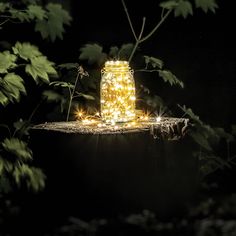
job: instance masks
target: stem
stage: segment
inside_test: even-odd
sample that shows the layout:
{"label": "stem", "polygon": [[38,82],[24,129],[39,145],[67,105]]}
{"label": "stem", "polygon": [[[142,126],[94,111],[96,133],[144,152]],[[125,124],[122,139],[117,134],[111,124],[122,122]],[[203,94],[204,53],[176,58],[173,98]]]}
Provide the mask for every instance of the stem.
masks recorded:
{"label": "stem", "polygon": [[69,91],[69,101],[68,108],[67,112],[66,121],[69,121],[69,117],[71,109],[71,105],[73,97],[72,98],[72,93],[70,87],[68,87]]}
{"label": "stem", "polygon": [[169,15],[171,13],[172,9],[170,9],[170,11],[169,9],[157,24],[151,31],[150,33],[141,39],[140,38],[140,43],[144,42],[145,41],[152,36],[163,23]]}
{"label": "stem", "polygon": [[72,93],[69,87],[70,98],[68,108],[66,120],[67,122],[69,121],[69,117],[71,109],[72,99],[73,101],[75,91],[78,81],[80,74],[80,73],[79,69],[75,80],[74,87],[72,91]]}
{"label": "stem", "polygon": [[0,27],[1,26],[8,22],[10,19],[6,19],[6,20],[0,23]]}
{"label": "stem", "polygon": [[140,70],[135,70],[135,72],[159,72],[160,70],[155,69],[151,70],[145,69],[138,69]]}
{"label": "stem", "polygon": [[140,33],[138,37],[137,36],[134,29],[133,25],[131,21],[129,13],[124,0],[121,0],[122,4],[128,20],[131,30],[134,36],[135,40],[136,41],[133,49],[129,58],[129,63],[132,59],[134,54],[137,49],[139,44],[145,41],[151,37],[159,28],[163,23],[169,15],[171,13],[172,9],[169,9],[164,15],[164,10],[162,9],[161,15],[161,19],[156,25],[146,36],[142,38],[142,35],[144,30],[145,22],[146,18],[144,16]]}
{"label": "stem", "polygon": [[135,46],[134,47],[129,58],[129,63],[132,59],[134,54],[137,49],[139,44],[140,44],[141,40],[145,25],[146,19],[147,18],[143,17],[142,27],[141,28],[140,33],[137,39],[136,40]]}
{"label": "stem", "polygon": [[128,10],[124,1],[125,0],[121,0],[123,6],[128,20],[130,27],[136,41],[139,39],[137,37],[135,31],[133,27],[133,25],[130,18],[128,11]]}
{"label": "stem", "polygon": [[41,100],[36,106],[30,115],[28,119],[28,123],[30,123],[33,117],[40,106],[42,104],[43,100]]}

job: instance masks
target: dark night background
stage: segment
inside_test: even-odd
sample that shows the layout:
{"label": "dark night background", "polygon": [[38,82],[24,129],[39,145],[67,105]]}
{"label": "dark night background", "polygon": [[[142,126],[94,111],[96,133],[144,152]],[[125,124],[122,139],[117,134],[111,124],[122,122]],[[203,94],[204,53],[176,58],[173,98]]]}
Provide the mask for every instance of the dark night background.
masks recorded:
{"label": "dark night background", "polygon": [[[235,37],[233,32],[234,24],[234,9],[229,2],[221,1],[215,15],[211,12],[205,14],[200,10],[194,11],[194,15],[184,19],[180,17],[176,18],[172,16],[161,26],[160,30],[151,38],[142,44],[140,50],[143,54],[153,56],[162,59],[167,67],[176,74],[176,76],[185,82],[185,90],[179,90],[175,88],[168,89],[168,86],[162,86],[164,93],[160,88],[155,87],[154,92],[167,98],[171,96],[176,103],[185,104],[192,107],[195,112],[200,115],[203,120],[212,124],[226,126],[236,122],[234,117],[236,80],[235,79],[236,58],[235,57]],[[115,45],[119,46],[124,43],[134,42],[133,36],[129,27],[121,2],[117,1],[72,1],[72,12],[74,19],[72,27],[65,36],[65,41],[58,44],[56,53],[52,53],[55,60],[59,58],[62,60],[74,58],[76,60],[78,56],[79,47],[84,44],[90,42],[95,42],[104,46],[108,51],[108,47]],[[146,28],[146,33],[153,27],[160,15],[158,1],[152,0],[146,1],[127,1],[127,5],[133,22],[135,26],[136,31],[139,32],[143,16],[147,17]],[[149,78],[155,81],[155,75],[154,78]]]}
{"label": "dark night background", "polygon": [[[191,107],[195,113],[199,115],[202,120],[213,125],[227,127],[236,122],[235,113],[235,91],[236,87],[235,83],[235,36],[233,32],[234,24],[234,9],[229,2],[220,2],[215,14],[209,11],[207,15],[200,10],[195,10],[193,16],[188,16],[186,20],[181,17],[176,18],[172,15],[151,38],[140,45],[139,52],[145,55],[153,56],[161,59],[164,61],[166,68],[170,69],[178,78],[184,81],[185,85],[184,90],[168,86],[167,84],[161,83],[156,84],[156,76],[151,77],[145,82],[154,94],[161,96],[165,100],[169,100],[177,104],[184,104],[188,107]],[[38,33],[33,33],[32,26],[25,25],[17,35],[19,41],[29,41],[38,45],[41,51],[47,55],[49,59],[57,63],[74,62],[78,62],[79,50],[85,43],[97,43],[103,46],[104,51],[108,51],[110,46],[120,46],[124,43],[133,43],[134,39],[121,3],[119,0],[111,1],[74,1],[56,1],[63,4],[70,11],[73,18],[72,26],[66,28],[63,41],[57,39],[54,43],[42,41]],[[158,5],[158,1],[152,0],[146,1],[127,1],[127,6],[136,31],[139,32],[141,25],[143,16],[146,16],[146,25],[144,34],[153,28],[160,16],[160,11]],[[10,25],[1,32],[1,38],[9,41],[11,36],[14,45],[15,37],[15,25]],[[134,69],[136,65],[132,65]]]}
{"label": "dark night background", "polygon": [[[214,15],[211,11],[206,14],[199,10],[194,10],[193,16],[188,16],[186,20],[181,17],[176,18],[172,15],[150,39],[140,45],[138,53],[163,59],[166,67],[185,83],[185,89],[179,89],[157,81],[156,76],[148,76],[149,81],[144,81],[153,93],[158,95],[170,103],[170,109],[177,110],[175,104],[184,104],[192,109],[205,122],[213,126],[220,126],[229,129],[232,124],[236,124],[235,108],[236,104],[236,60],[235,47],[236,37],[234,31],[235,26],[234,21],[235,10],[232,5],[232,1],[218,1],[219,8]],[[42,52],[51,60],[57,63],[78,62],[80,48],[87,43],[97,43],[103,46],[105,51],[109,50],[110,46],[120,46],[125,43],[133,43],[134,39],[120,0],[109,1],[73,0],[67,1],[55,1],[64,5],[70,12],[73,18],[71,26],[67,27],[63,40],[57,40],[53,43],[49,41],[43,41],[39,34],[33,32],[33,26],[28,25],[22,26],[21,31],[16,33],[14,25],[9,25],[0,31],[0,39],[15,43],[15,39],[22,42],[28,41],[37,45]],[[45,206],[49,205],[50,210],[43,220],[40,215],[36,217],[37,221],[48,221],[54,212],[66,210],[67,205],[75,213],[77,208],[73,205],[79,195],[71,196],[76,189],[76,178],[83,178],[83,168],[87,163],[75,163],[77,150],[81,155],[89,153],[91,158],[88,162],[93,162],[97,153],[88,146],[76,147],[76,137],[64,137],[54,134],[50,137],[32,135],[33,144],[40,142],[42,146],[35,149],[39,151],[35,156],[40,157],[45,169],[54,170],[49,175],[49,185],[51,176],[56,185],[52,188],[56,191],[47,199],[41,195],[28,199],[30,203],[37,211],[44,211]],[[190,194],[177,195],[175,204],[182,197],[182,201],[189,197],[193,198],[195,186],[185,185],[189,174],[189,184],[192,180],[194,173],[188,172],[192,167],[194,163],[177,155],[190,143],[180,142],[179,147],[159,143],[155,150],[161,155],[166,152],[159,164],[157,177],[161,177],[169,183],[169,188],[161,185],[162,179],[158,180],[161,187],[160,191],[165,192],[159,196],[159,207],[163,203],[163,213],[165,209],[165,194],[173,194],[178,185],[173,180],[174,175],[182,181],[178,191],[184,192],[186,186]],[[136,31],[139,32],[142,22],[142,17],[146,15],[146,26],[144,35],[151,30],[160,17],[159,0],[142,0],[136,1],[126,0],[127,6]],[[124,149],[128,147],[127,143],[131,143],[134,148],[137,144],[137,170],[143,161],[138,149],[142,144],[138,136],[133,139],[128,140]],[[231,185],[230,181],[235,175],[233,169],[227,175],[220,173],[218,177],[225,186]],[[171,173],[166,174],[164,167],[169,160],[178,169],[171,177]],[[104,160],[109,156],[109,151],[115,157],[120,150],[107,149],[106,155],[100,163],[94,162],[97,166],[108,165]],[[46,118],[45,114],[40,114],[44,108],[40,108],[34,122],[44,122]],[[29,100],[25,99],[27,106],[34,108],[38,98],[36,96]],[[104,153],[107,141],[105,137],[99,141],[101,145],[98,153]],[[68,158],[68,162],[58,158],[56,168],[54,159],[49,159],[50,155]],[[123,162],[109,160],[110,165],[122,166]],[[39,199],[45,201],[43,208],[34,205]],[[94,137],[89,140],[84,139],[90,145],[97,142]],[[132,172],[131,167],[130,178],[135,178],[139,174]],[[148,176],[150,161],[143,173]],[[134,160],[130,156],[127,162],[129,167]],[[30,207],[26,213],[26,219],[32,213]],[[58,210],[58,206],[63,203],[63,199],[68,202]],[[176,151],[176,160],[171,159],[171,155]],[[116,142],[121,142],[115,139],[109,141],[115,146]],[[24,114],[24,110],[21,106],[16,109]],[[68,179],[73,179],[70,187],[67,183]],[[63,167],[67,168],[66,173],[61,173]],[[189,169],[184,171],[181,178],[181,172],[185,167]],[[56,200],[56,194],[62,194]],[[88,214],[85,203],[85,215]],[[132,66],[135,70],[136,66],[134,62]],[[95,171],[92,178],[94,184]],[[53,175],[57,176],[57,180],[53,179]],[[15,106],[9,111],[14,112]],[[140,187],[146,187],[143,182]],[[182,115],[181,110],[176,114]],[[64,180],[63,175],[68,175]],[[82,196],[81,201],[86,201]],[[47,150],[47,156],[43,156]],[[38,225],[32,220],[32,224]],[[234,186],[230,189],[235,191]],[[79,166],[77,171],[75,165]],[[68,209],[67,215],[71,213]],[[66,150],[71,150],[67,154]],[[129,183],[124,188],[129,187]],[[125,184],[125,176],[123,180]],[[96,206],[96,202],[92,203]]]}

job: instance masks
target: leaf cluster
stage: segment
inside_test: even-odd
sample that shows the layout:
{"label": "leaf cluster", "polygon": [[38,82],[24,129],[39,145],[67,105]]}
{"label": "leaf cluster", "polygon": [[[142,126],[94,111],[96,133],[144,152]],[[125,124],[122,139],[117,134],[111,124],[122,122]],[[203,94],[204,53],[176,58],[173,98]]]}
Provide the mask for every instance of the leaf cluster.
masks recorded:
{"label": "leaf cluster", "polygon": [[173,10],[174,12],[174,16],[176,17],[181,16],[184,18],[185,18],[189,15],[193,15],[193,7],[198,8],[205,12],[206,13],[209,11],[215,13],[215,11],[218,7],[218,6],[215,0],[196,0],[192,1],[188,0],[168,0],[160,3],[160,7],[167,10]]}
{"label": "leaf cluster", "polygon": [[45,83],[49,83],[49,76],[52,75],[56,76],[57,73],[54,67],[54,63],[48,60],[47,57],[42,54],[37,47],[28,43],[22,43],[18,42],[13,46],[11,51],[0,52],[0,104],[5,106],[9,103],[19,102],[20,100],[21,94],[25,95],[27,94],[25,86],[25,82],[22,76],[16,73],[16,69],[23,66],[26,74],[27,74],[38,84],[41,82]]}
{"label": "leaf cluster", "polygon": [[23,141],[18,138],[13,137],[9,138],[5,138],[0,144],[0,192],[6,192],[10,191],[13,186],[21,187],[24,182],[28,189],[32,189],[33,191],[37,192],[44,188],[45,182],[45,176],[41,169],[31,166],[30,164],[32,161],[32,152],[29,148],[27,142]]}
{"label": "leaf cluster", "polygon": [[[185,105],[181,106],[179,105],[183,112],[191,119],[192,125],[190,129],[189,135],[198,146],[199,150],[195,152],[195,156],[199,159],[200,163],[200,172],[203,177],[213,172],[218,169],[222,169],[226,167],[231,169],[231,165],[235,162],[232,160],[236,157],[231,156],[230,149],[230,144],[235,141],[234,132],[233,134],[234,128],[232,127],[231,133],[227,132],[221,127],[213,127],[207,124],[200,120],[199,116],[194,113],[191,108],[187,108]],[[217,152],[217,148],[223,140],[226,146],[226,151],[225,155],[221,155]]]}
{"label": "leaf cluster", "polygon": [[65,30],[65,26],[70,24],[72,19],[69,13],[64,9],[63,9],[61,4],[53,3],[49,3],[44,7],[41,5],[34,3],[28,3],[21,8],[23,9],[19,8],[14,7],[14,4],[6,3],[0,3],[0,18],[6,19],[14,23],[17,22],[23,23],[24,22],[34,22],[34,28],[35,32],[39,32],[43,39],[49,39],[53,42],[57,39],[55,38],[63,39],[63,34]]}

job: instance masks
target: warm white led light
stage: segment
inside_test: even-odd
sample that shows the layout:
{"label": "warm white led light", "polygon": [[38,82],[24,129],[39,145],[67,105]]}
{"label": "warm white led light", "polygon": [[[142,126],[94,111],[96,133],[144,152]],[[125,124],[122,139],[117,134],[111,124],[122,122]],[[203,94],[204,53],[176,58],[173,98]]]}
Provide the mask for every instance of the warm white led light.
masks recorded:
{"label": "warm white led light", "polygon": [[135,119],[135,103],[136,99],[135,94],[135,84],[133,76],[133,71],[131,70],[127,61],[107,61],[103,70],[102,69],[101,92],[101,114],[102,120],[108,123],[124,122],[131,121]]}

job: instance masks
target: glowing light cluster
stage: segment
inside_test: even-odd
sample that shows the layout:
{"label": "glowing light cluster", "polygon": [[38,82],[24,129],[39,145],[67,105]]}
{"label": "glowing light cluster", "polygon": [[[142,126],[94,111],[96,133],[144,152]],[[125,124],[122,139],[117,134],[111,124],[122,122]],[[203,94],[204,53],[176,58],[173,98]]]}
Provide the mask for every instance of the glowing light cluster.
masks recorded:
{"label": "glowing light cluster", "polygon": [[124,122],[131,121],[135,119],[135,103],[136,99],[135,94],[135,84],[133,76],[133,71],[131,70],[127,61],[107,61],[103,70],[102,69],[101,90],[101,117],[103,121],[109,124],[114,124],[117,122]]}
{"label": "glowing light cluster", "polygon": [[110,120],[112,121],[108,123],[102,121],[100,113],[98,112],[91,114],[88,113],[84,110],[79,109],[75,111],[75,115],[76,119],[81,123],[79,124],[85,127],[92,127],[101,131],[111,130],[109,131],[115,130],[120,131],[118,130],[142,129],[145,127],[152,125],[158,125],[162,122],[162,118],[160,115],[152,114],[148,112],[145,112],[141,110],[136,110],[136,116],[134,120],[129,122],[115,122],[114,120]]}

